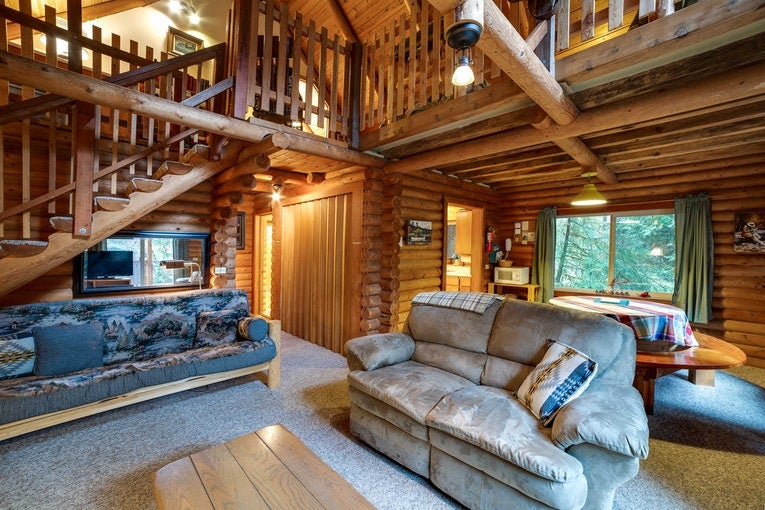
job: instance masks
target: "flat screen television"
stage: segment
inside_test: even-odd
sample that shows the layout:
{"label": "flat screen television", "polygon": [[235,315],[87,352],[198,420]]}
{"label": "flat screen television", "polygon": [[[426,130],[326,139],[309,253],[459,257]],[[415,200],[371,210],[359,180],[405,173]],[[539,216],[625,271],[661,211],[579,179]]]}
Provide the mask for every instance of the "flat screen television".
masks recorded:
{"label": "flat screen television", "polygon": [[88,279],[133,276],[133,251],[89,251],[84,254],[86,254],[86,273]]}

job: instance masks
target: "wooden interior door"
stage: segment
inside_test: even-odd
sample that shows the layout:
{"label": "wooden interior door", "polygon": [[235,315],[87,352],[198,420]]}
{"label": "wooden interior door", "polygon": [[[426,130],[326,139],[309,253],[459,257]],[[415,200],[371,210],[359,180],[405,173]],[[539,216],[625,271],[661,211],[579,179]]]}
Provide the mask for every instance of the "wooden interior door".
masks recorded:
{"label": "wooden interior door", "polygon": [[[282,206],[281,254],[281,320],[284,331],[342,354],[344,342],[359,335],[359,275],[360,243],[353,240],[360,238],[360,215],[355,215],[354,196],[361,193],[346,193]],[[356,201],[361,202],[358,195]]]}

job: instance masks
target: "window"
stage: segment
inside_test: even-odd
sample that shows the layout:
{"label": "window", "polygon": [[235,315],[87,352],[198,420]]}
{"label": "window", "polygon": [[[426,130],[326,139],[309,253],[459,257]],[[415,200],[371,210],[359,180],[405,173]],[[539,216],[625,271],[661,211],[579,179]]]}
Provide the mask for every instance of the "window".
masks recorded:
{"label": "window", "polygon": [[674,234],[674,213],[670,211],[652,211],[558,217],[556,222],[555,273],[555,288],[560,289],[604,293],[628,296],[636,296],[648,291],[653,297],[666,297],[673,292],[675,257]]}
{"label": "window", "polygon": [[[76,284],[78,293],[144,291],[153,288],[199,286],[200,280],[204,284],[207,265],[208,235],[168,232],[122,231],[106,239],[80,255],[77,264]],[[169,260],[186,262],[173,269],[160,264]]]}

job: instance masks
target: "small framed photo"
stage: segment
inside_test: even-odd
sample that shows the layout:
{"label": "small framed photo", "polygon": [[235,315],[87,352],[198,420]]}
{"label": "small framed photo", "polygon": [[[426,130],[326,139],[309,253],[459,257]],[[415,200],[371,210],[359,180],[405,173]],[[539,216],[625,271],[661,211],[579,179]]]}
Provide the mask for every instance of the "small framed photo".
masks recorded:
{"label": "small framed photo", "polygon": [[735,217],[734,243],[733,248],[734,253],[755,254],[765,254],[765,209],[758,211],[736,212]]}
{"label": "small framed photo", "polygon": [[408,220],[406,227],[406,239],[408,245],[430,245],[432,238],[432,221],[416,220]]}
{"label": "small framed photo", "polygon": [[194,52],[202,48],[203,46],[203,40],[192,36],[173,27],[168,27],[167,42],[167,52],[173,55],[179,56]]}
{"label": "small framed photo", "polygon": [[237,212],[236,235],[236,249],[244,249],[246,244],[245,231],[245,226],[246,216],[244,212]]}

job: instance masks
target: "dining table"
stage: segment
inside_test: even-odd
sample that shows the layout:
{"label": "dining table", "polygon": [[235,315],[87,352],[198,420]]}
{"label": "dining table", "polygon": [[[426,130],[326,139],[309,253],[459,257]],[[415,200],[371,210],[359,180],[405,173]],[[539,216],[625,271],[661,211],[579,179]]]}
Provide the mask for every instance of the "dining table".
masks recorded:
{"label": "dining table", "polygon": [[612,318],[628,326],[634,331],[638,346],[638,350],[673,350],[697,346],[698,344],[686,314],[682,309],[671,305],[652,301],[640,300],[621,297],[601,296],[558,296],[549,300],[550,304],[577,310],[598,313]]}
{"label": "dining table", "polygon": [[615,296],[559,296],[548,301],[553,305],[605,315],[631,327],[637,340],[636,369],[633,385],[640,393],[647,414],[653,414],[655,398],[655,380],[665,375],[684,369],[688,369],[688,379],[696,385],[715,386],[715,370],[737,367],[746,362],[746,354],[736,346],[712,335],[704,333],[694,333],[683,309],[667,304]]}

